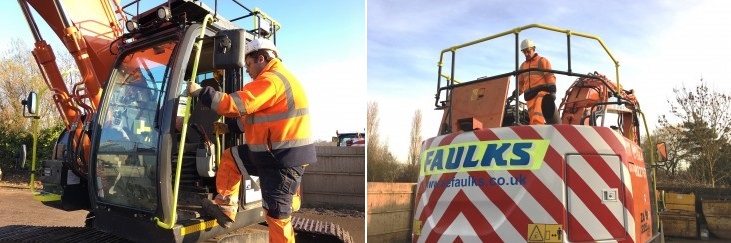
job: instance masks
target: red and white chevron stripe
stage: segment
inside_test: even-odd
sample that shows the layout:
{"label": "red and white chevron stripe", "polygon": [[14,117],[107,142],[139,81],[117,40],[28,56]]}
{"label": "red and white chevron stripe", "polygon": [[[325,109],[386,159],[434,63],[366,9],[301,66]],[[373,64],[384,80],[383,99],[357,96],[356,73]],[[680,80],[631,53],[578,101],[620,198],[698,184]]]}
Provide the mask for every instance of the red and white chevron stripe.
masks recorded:
{"label": "red and white chevron stripe", "polygon": [[[538,170],[498,170],[463,172],[423,175],[419,178],[414,218],[422,223],[421,233],[415,234],[414,242],[525,242],[529,240],[528,224],[562,224],[563,241],[590,241],[643,242],[651,236],[651,231],[641,232],[640,223],[652,225],[649,220],[640,222],[639,215],[650,211],[649,191],[646,178],[629,170],[644,172],[645,165],[637,146],[609,128],[567,125],[550,126],[518,126],[452,134],[432,138],[423,142],[422,151],[442,146],[471,142],[506,140],[542,139],[551,141],[542,165]],[[489,183],[476,186],[476,182],[494,182],[495,178],[520,178],[522,185],[507,184],[495,185]],[[451,181],[463,182],[462,186],[439,187],[434,185]],[[611,193],[616,192],[616,201],[606,200],[604,193]]]}

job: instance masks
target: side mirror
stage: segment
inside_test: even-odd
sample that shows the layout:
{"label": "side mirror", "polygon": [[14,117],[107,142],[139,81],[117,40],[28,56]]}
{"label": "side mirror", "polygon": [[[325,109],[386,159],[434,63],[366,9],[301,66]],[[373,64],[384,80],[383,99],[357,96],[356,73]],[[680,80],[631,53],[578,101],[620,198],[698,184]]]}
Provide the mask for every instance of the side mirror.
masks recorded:
{"label": "side mirror", "polygon": [[26,146],[27,145],[23,144],[20,146],[20,150],[18,151],[16,159],[17,159],[17,163],[20,167],[21,168],[25,168],[25,162],[27,158]]}
{"label": "side mirror", "polygon": [[248,39],[253,39],[253,36],[243,29],[235,29],[233,30],[226,30],[218,32],[215,38],[214,45],[214,61],[213,59],[214,68],[218,69],[245,68],[245,46]]}
{"label": "side mirror", "polygon": [[666,145],[665,141],[660,143],[657,143],[656,145],[658,157],[658,162],[666,162],[668,159]]}
{"label": "side mirror", "polygon": [[36,108],[37,98],[37,94],[34,92],[30,92],[28,96],[25,100],[22,101],[22,106],[23,104],[26,108],[28,113],[32,115],[34,115],[37,113]]}

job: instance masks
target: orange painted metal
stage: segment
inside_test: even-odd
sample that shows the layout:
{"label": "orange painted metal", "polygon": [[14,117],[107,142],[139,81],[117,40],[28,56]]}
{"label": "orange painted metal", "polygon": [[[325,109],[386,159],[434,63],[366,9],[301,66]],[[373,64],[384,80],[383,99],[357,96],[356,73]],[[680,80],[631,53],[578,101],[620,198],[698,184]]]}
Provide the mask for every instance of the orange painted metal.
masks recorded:
{"label": "orange painted metal", "polygon": [[[123,34],[120,21],[126,20],[118,0],[100,0],[88,1],[72,0],[60,1],[58,6],[53,1],[39,0],[26,0],[24,4],[30,5],[42,19],[34,22],[45,22],[62,42],[73,58],[77,65],[81,80],[71,86],[70,91],[58,67],[52,47],[39,34],[33,53],[46,83],[53,92],[53,99],[61,117],[73,138],[72,146],[74,150],[78,151],[79,146],[83,146],[84,154],[89,155],[89,139],[82,130],[84,121],[91,121],[97,111],[101,97],[103,80],[107,79],[117,54],[115,41]],[[77,163],[81,172],[85,172],[86,164],[85,158],[77,158]],[[83,121],[80,114],[86,114]]]}

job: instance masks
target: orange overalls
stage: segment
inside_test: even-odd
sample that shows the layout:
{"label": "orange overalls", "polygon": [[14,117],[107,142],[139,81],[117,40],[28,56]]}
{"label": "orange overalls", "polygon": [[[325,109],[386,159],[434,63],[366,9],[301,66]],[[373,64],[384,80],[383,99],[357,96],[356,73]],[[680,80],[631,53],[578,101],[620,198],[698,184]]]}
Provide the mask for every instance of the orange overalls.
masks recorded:
{"label": "orange overalls", "polygon": [[270,242],[294,242],[294,234],[291,223],[291,215],[293,208],[299,208],[298,198],[292,198],[300,184],[305,165],[316,163],[316,152],[311,137],[310,119],[307,99],[303,88],[294,76],[275,58],[270,61],[253,81],[244,85],[243,89],[231,94],[216,91],[211,88],[203,88],[198,98],[203,104],[216,110],[218,114],[228,117],[239,117],[238,128],[239,132],[245,132],[246,145],[237,146],[224,150],[216,177],[217,194],[215,201],[229,218],[234,219],[238,208],[238,197],[242,172],[260,176],[263,203],[269,228]]}
{"label": "orange overalls", "polygon": [[[555,76],[553,73],[541,71],[529,71],[519,75],[519,90],[521,94],[525,93],[525,98],[528,108],[528,114],[530,121],[530,125],[546,124],[543,108],[546,107],[553,107],[553,109],[545,112],[549,112],[554,116],[556,115],[555,104],[543,104],[544,95],[555,94],[556,90],[555,84],[556,80]],[[536,53],[531,59],[524,61],[521,65],[521,70],[530,68],[534,68],[550,70],[552,69],[550,62]],[[553,98],[549,101],[553,103]]]}

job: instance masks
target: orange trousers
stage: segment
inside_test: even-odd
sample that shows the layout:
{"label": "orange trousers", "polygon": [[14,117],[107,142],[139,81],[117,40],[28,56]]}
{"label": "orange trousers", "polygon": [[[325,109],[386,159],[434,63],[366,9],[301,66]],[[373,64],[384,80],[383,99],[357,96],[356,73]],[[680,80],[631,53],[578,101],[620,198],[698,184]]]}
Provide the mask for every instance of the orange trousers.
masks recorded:
{"label": "orange trousers", "polygon": [[544,99],[547,95],[551,94],[549,92],[541,91],[532,99],[526,101],[528,108],[528,114],[530,122],[530,125],[542,125],[547,123],[547,119],[544,113],[548,114],[549,120],[548,118],[549,123],[554,124],[558,123],[558,113],[556,109],[555,103],[555,98],[551,97],[551,99]]}

